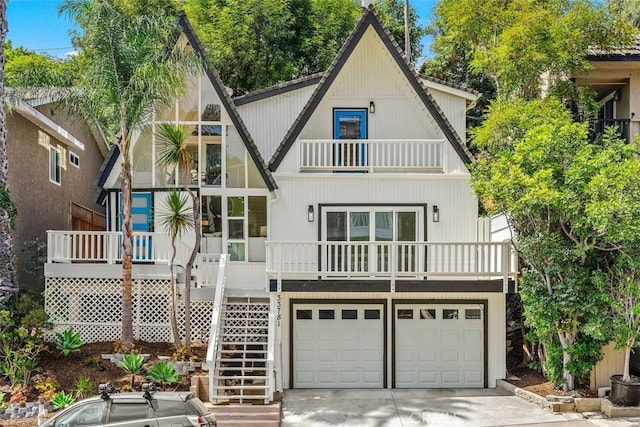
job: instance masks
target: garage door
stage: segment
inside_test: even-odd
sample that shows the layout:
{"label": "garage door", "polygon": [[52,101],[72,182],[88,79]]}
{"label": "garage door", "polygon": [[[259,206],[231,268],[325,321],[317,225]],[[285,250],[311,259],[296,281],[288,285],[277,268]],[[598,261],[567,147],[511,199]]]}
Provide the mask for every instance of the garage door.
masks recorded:
{"label": "garage door", "polygon": [[484,310],[482,304],[399,304],[394,306],[395,326],[395,388],[484,387]]}
{"label": "garage door", "polygon": [[380,304],[293,304],[293,388],[380,388],[384,386],[384,343],[384,306]]}

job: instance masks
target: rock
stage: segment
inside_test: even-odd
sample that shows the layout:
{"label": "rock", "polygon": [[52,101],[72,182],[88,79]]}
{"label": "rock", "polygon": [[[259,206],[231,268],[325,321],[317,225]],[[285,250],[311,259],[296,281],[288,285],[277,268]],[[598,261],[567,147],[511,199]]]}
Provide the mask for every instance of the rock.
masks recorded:
{"label": "rock", "polygon": [[571,396],[561,396],[547,395],[546,397],[547,401],[551,402],[566,403],[573,403],[575,399]]}
{"label": "rock", "polygon": [[506,379],[509,381],[519,381],[522,379],[514,375],[511,376]]}

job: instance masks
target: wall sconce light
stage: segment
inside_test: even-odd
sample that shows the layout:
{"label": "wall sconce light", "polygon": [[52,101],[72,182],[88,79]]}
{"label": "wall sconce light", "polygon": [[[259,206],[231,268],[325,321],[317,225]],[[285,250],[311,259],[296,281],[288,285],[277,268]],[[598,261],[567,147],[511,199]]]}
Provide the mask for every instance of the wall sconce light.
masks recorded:
{"label": "wall sconce light", "polygon": [[437,205],[434,205],[433,208],[433,214],[432,218],[433,222],[439,222],[440,218],[440,214],[439,209]]}
{"label": "wall sconce light", "polygon": [[371,114],[375,113],[375,105],[374,101],[370,101],[369,106],[369,111]]}
{"label": "wall sconce light", "polygon": [[614,102],[619,102],[621,99],[621,90],[619,89],[617,89],[614,93],[612,98]]}
{"label": "wall sconce light", "polygon": [[313,205],[309,205],[308,208],[308,222],[314,222],[314,209]]}

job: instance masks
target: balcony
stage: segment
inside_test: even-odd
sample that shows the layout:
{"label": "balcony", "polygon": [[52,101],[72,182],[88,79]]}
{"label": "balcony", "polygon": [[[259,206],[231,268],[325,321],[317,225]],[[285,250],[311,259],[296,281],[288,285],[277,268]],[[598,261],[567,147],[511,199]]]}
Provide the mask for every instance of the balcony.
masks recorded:
{"label": "balcony", "polygon": [[267,242],[267,256],[266,267],[268,277],[276,279],[280,283],[285,279],[361,279],[365,278],[395,281],[404,279],[423,280],[437,279],[442,280],[490,280],[501,279],[506,289],[509,280],[517,277],[517,257],[509,242],[432,243],[422,242],[352,242],[318,241],[316,242]]}
{"label": "balcony", "polygon": [[343,139],[341,140],[299,140],[300,151],[300,170],[308,172],[399,172],[443,172],[443,140],[353,140]]}
{"label": "balcony", "polygon": [[619,118],[617,119],[598,119],[591,123],[590,134],[590,139],[593,140],[599,135],[603,133],[609,127],[614,127],[617,131],[618,137],[626,141],[627,143],[631,141],[630,136],[630,119]]}

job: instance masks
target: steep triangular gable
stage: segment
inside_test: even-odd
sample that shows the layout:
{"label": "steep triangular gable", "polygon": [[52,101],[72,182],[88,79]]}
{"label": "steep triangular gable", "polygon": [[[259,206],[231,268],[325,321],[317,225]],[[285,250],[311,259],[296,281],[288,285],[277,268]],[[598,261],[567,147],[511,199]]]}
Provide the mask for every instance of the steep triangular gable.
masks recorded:
{"label": "steep triangular gable", "polygon": [[265,183],[270,192],[277,189],[277,185],[259,151],[237,111],[236,107],[211,62],[194,30],[184,12],[180,12],[178,16],[178,20],[181,27],[190,44],[201,59],[206,73],[217,94],[228,113],[234,126],[237,130],[244,145],[252,159]]}
{"label": "steep triangular gable", "polygon": [[349,37],[319,83],[315,91],[274,154],[269,166],[270,170],[275,171],[281,163],[308,121],[333,83],[364,34],[370,26],[374,29],[405,76],[443,133],[445,137],[451,144],[463,162],[468,165],[475,159],[464,143],[458,136],[456,132],[434,99],[419,82],[419,76],[407,63],[403,54],[391,35],[382,25],[374,8],[371,4],[366,10]]}

